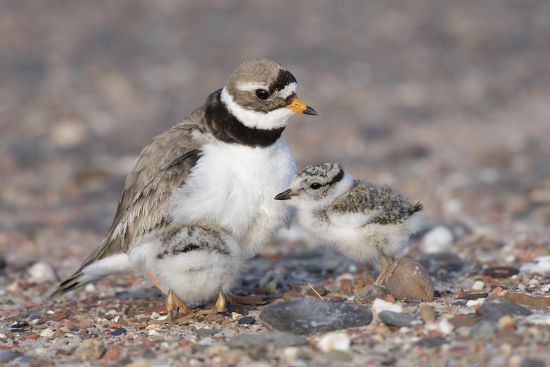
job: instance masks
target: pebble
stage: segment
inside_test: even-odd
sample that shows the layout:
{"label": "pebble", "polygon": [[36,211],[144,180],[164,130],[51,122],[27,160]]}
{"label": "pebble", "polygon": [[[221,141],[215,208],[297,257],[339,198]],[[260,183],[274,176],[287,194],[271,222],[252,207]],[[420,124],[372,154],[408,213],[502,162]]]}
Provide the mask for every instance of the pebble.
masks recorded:
{"label": "pebble", "polygon": [[536,258],[531,262],[522,265],[520,269],[523,272],[534,273],[538,273],[544,275],[550,275],[550,256],[541,256]]}
{"label": "pebble", "polygon": [[485,287],[485,283],[484,282],[480,280],[476,280],[473,284],[471,288],[471,289],[475,291],[479,291],[483,289]]}
{"label": "pebble", "polygon": [[423,303],[420,307],[420,316],[423,321],[427,322],[431,322],[435,321],[436,317],[436,315],[435,310],[431,306],[424,304]]}
{"label": "pebble", "polygon": [[59,279],[55,270],[49,263],[45,262],[35,262],[28,270],[29,278],[29,282],[34,284],[51,283],[57,282]]}
{"label": "pebble", "polygon": [[438,225],[433,228],[424,235],[421,242],[420,247],[421,250],[426,253],[435,253],[444,252],[450,249],[453,242],[454,238],[452,231],[447,227],[442,225]]}
{"label": "pebble", "polygon": [[528,324],[535,325],[546,325],[550,326],[550,314],[533,314],[524,319]]}
{"label": "pebble", "polygon": [[80,344],[75,351],[75,355],[82,360],[89,361],[97,360],[101,358],[105,352],[105,348],[102,343],[98,340],[94,339],[87,339]]}
{"label": "pebble", "polygon": [[516,267],[503,266],[499,266],[497,267],[489,267],[484,270],[484,275],[490,276],[494,278],[506,278],[510,277],[519,273],[519,269],[515,268]]}
{"label": "pebble", "polygon": [[317,348],[322,351],[326,353],[326,352],[330,352],[334,350],[344,351],[348,351],[350,349],[351,339],[347,334],[343,333],[327,333],[320,338],[317,343]]}
{"label": "pebble", "polygon": [[511,293],[507,293],[505,296],[506,300],[512,303],[526,305],[531,306],[550,307],[550,297],[546,296],[531,296],[524,293],[520,293],[515,292]]}
{"label": "pebble", "polygon": [[458,255],[451,253],[436,253],[432,254],[427,254],[420,257],[419,261],[427,270],[429,274],[438,278],[443,279],[448,277],[450,273],[454,273],[459,272],[465,267],[465,263]]}
{"label": "pebble", "polygon": [[269,271],[260,279],[259,284],[260,289],[262,289],[265,293],[270,294],[276,293],[275,292],[280,282],[280,278],[278,274],[277,273],[273,271]]}
{"label": "pebble", "polygon": [[373,303],[371,308],[374,313],[378,314],[383,311],[389,311],[398,313],[402,313],[403,312],[403,308],[401,304],[397,303],[391,303],[379,298],[373,302]]}
{"label": "pebble", "polygon": [[28,322],[24,321],[18,321],[10,325],[10,331],[15,332],[22,332],[26,331],[30,329],[30,326]]}
{"label": "pebble", "polygon": [[451,318],[448,320],[453,326],[457,328],[462,327],[470,327],[474,326],[477,322],[477,319],[473,317],[462,315],[458,315],[460,316],[455,316]]}
{"label": "pebble", "polygon": [[473,326],[470,331],[470,336],[476,338],[483,338],[492,335],[497,332],[497,327],[495,323],[494,322],[486,321],[480,321]]}
{"label": "pebble", "polygon": [[43,337],[49,338],[53,337],[55,333],[54,330],[53,330],[49,328],[45,328],[40,334],[41,337]]}
{"label": "pebble", "polygon": [[405,313],[389,311],[385,311],[381,311],[378,316],[382,322],[389,326],[402,327],[410,327],[416,325],[420,323],[420,321],[416,319],[412,316]]}
{"label": "pebble", "polygon": [[442,337],[428,337],[426,338],[421,339],[415,344],[418,346],[425,348],[437,348],[449,342],[444,338]]}
{"label": "pebble", "polygon": [[520,366],[518,367],[545,367],[545,363],[541,360],[533,358],[526,358],[522,360]]}
{"label": "pebble", "polygon": [[438,327],[439,331],[444,335],[448,335],[451,334],[454,329],[454,325],[444,318],[440,322],[439,320]]}
{"label": "pebble", "polygon": [[307,345],[309,342],[305,337],[287,332],[272,331],[268,332],[251,334],[242,334],[232,337],[226,344],[231,348],[252,349],[265,348],[265,346],[270,344],[277,348],[281,348],[294,346]]}
{"label": "pebble", "polygon": [[111,333],[112,336],[119,336],[128,332],[127,331],[125,328],[118,328],[114,330]]}
{"label": "pebble", "polygon": [[267,306],[260,312],[260,320],[268,328],[300,334],[307,334],[317,332],[325,332],[348,328],[368,325],[372,320],[372,312],[366,308],[358,305],[335,302],[326,302],[322,300],[311,298],[303,298],[290,301],[277,302]]}
{"label": "pebble", "polygon": [[386,294],[386,288],[380,285],[371,284],[359,290],[353,299],[354,303],[361,304],[368,304],[372,303],[375,299],[379,298],[383,298]]}
{"label": "pebble", "polygon": [[114,347],[109,347],[105,352],[103,356],[103,359],[114,361],[118,360],[120,356],[120,352],[118,348]]}
{"label": "pebble", "polygon": [[254,317],[250,316],[245,316],[241,318],[240,318],[237,323],[240,325],[252,325],[256,323],[256,319]]}
{"label": "pebble", "polygon": [[466,302],[466,306],[468,307],[474,307],[482,305],[485,301],[487,299],[483,298],[477,298],[479,299],[469,300]]}
{"label": "pebble", "polygon": [[476,310],[475,314],[479,317],[488,320],[494,321],[498,321],[502,316],[509,315],[516,315],[527,316],[532,314],[532,312],[526,308],[522,306],[508,302],[507,300],[501,297],[495,297],[495,298],[488,300],[480,307]]}
{"label": "pebble", "polygon": [[409,257],[404,257],[390,265],[389,274],[385,281],[386,290],[397,299],[405,301],[418,301],[429,302],[433,300],[434,296],[434,290],[432,281],[427,271],[420,263]]}
{"label": "pebble", "polygon": [[23,354],[21,351],[13,349],[9,349],[7,350],[0,350],[0,363],[7,363],[21,356],[23,356]]}

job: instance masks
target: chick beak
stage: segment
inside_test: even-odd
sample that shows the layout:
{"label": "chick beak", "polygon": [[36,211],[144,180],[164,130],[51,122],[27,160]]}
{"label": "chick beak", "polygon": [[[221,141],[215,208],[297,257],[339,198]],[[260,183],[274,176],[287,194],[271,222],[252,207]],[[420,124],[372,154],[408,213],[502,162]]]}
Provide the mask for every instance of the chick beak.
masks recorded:
{"label": "chick beak", "polygon": [[290,102],[286,107],[287,108],[291,109],[292,111],[296,113],[300,113],[308,115],[317,115],[316,111],[311,107],[309,106],[299,99],[295,97]]}
{"label": "chick beak", "polygon": [[277,200],[288,200],[292,198],[292,197],[296,195],[291,189],[288,189],[276,195],[274,199]]}

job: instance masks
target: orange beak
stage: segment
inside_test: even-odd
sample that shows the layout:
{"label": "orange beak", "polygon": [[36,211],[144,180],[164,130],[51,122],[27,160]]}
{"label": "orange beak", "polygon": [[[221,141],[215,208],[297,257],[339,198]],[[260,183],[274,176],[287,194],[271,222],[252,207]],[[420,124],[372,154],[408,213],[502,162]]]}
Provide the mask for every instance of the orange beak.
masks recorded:
{"label": "orange beak", "polygon": [[304,103],[304,102],[297,98],[293,98],[289,104],[285,107],[291,109],[292,111],[296,113],[300,113],[308,115],[317,115],[316,111],[311,107]]}

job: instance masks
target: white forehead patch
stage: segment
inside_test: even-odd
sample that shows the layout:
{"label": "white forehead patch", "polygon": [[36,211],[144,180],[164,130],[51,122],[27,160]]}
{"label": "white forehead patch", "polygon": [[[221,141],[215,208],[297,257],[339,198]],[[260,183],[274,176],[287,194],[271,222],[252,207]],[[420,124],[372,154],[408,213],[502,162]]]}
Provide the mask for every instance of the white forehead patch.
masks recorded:
{"label": "white forehead patch", "polygon": [[252,82],[241,82],[243,83],[239,83],[235,86],[241,91],[250,91],[258,89],[266,89],[267,91],[268,87],[264,83]]}
{"label": "white forehead patch", "polygon": [[292,82],[279,91],[278,93],[281,98],[285,99],[289,96],[294,93],[296,93],[297,88],[297,84],[296,82]]}

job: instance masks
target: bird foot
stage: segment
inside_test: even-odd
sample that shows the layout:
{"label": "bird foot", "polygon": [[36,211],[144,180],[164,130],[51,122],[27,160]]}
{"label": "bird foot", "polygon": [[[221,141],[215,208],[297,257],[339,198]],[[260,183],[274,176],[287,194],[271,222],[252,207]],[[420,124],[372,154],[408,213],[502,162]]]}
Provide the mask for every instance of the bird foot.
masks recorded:
{"label": "bird foot", "polygon": [[186,315],[193,313],[192,309],[187,306],[178,296],[174,294],[172,290],[170,289],[167,294],[166,301],[166,306],[168,314],[170,321],[173,321],[179,312],[180,312]]}

